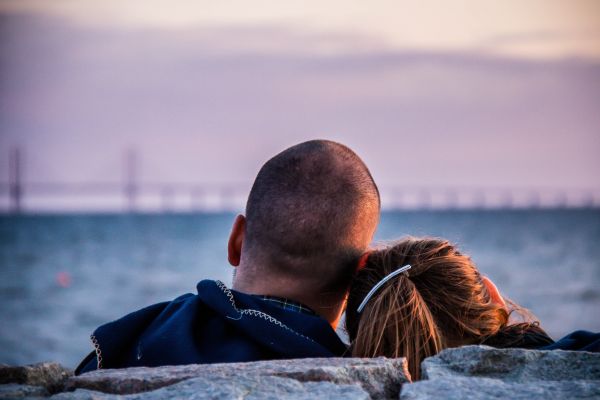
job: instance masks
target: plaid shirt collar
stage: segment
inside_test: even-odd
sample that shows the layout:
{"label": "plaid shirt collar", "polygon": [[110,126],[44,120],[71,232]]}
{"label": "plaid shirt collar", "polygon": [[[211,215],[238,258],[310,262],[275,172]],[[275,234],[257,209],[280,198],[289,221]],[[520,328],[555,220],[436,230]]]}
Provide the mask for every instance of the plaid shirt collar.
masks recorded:
{"label": "plaid shirt collar", "polygon": [[310,315],[317,315],[314,311],[305,305],[288,299],[274,296],[264,295],[252,295],[255,297],[263,300],[273,304],[285,310],[290,311],[297,312]]}

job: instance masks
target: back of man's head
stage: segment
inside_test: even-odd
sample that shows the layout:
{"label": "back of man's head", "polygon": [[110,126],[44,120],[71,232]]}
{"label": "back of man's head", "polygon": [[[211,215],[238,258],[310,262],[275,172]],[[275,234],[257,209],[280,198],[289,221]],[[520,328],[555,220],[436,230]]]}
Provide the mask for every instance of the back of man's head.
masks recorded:
{"label": "back of man's head", "polygon": [[324,140],[313,140],[296,145],[280,153],[264,164],[257,176],[249,196],[246,208],[246,228],[243,250],[244,258],[251,259],[254,270],[252,275],[259,279],[265,279],[266,275],[293,282],[310,289],[314,293],[343,291],[347,288],[359,258],[370,242],[379,219],[380,200],[378,190],[366,165],[352,150],[341,144]]}

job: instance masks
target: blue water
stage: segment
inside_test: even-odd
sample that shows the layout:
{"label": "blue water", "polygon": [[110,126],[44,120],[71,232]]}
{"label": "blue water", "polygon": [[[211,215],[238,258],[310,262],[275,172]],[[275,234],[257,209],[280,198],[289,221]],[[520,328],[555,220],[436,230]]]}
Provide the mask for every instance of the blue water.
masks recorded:
{"label": "blue water", "polygon": [[[53,359],[72,367],[91,349],[89,335],[95,327],[145,305],[171,299],[185,292],[194,292],[197,281],[204,278],[219,279],[229,284],[232,271],[227,262],[226,245],[233,214],[123,215],[0,216],[0,363],[21,364]],[[600,331],[600,210],[451,211],[388,212],[383,214],[376,237],[378,241],[394,239],[404,235],[434,235],[450,239],[471,255],[482,271],[493,279],[504,294],[533,311],[551,335],[557,337],[578,328]]]}

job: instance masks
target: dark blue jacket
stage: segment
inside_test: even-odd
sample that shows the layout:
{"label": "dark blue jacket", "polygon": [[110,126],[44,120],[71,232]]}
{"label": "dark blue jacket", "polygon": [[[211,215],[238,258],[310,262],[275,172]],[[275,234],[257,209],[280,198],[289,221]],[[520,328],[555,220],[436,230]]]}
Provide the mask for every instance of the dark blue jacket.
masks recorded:
{"label": "dark blue jacket", "polygon": [[554,350],[558,349],[563,350],[590,351],[588,352],[600,352],[600,333],[596,333],[580,330],[572,333],[560,339],[552,344],[540,348],[540,350]]}
{"label": "dark blue jacket", "polygon": [[231,290],[219,281],[202,280],[197,286],[198,295],[185,294],[170,302],[158,303],[101,326],[94,331],[92,338],[96,350],[83,360],[76,370],[77,374],[101,368],[118,368],[142,366],[176,365],[198,363],[237,362],[276,359],[315,357],[338,357],[344,355],[346,347],[326,320],[318,316],[286,310],[260,298]]}

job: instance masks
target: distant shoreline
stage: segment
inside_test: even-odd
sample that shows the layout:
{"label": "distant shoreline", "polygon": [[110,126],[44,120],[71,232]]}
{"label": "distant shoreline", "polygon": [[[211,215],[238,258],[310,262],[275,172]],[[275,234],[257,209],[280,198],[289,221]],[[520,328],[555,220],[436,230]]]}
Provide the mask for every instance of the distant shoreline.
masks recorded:
{"label": "distant shoreline", "polygon": [[[12,212],[4,210],[0,210],[0,218],[15,217],[42,217],[65,216],[166,216],[171,215],[175,216],[198,215],[229,215],[243,212],[243,210],[208,210],[174,210],[170,211],[160,210],[123,211],[115,210],[28,210],[17,212]],[[442,208],[435,207],[405,208],[388,208],[382,207],[382,213],[475,213],[522,212],[581,212],[600,211],[600,205],[592,206],[545,207],[468,207]]]}

